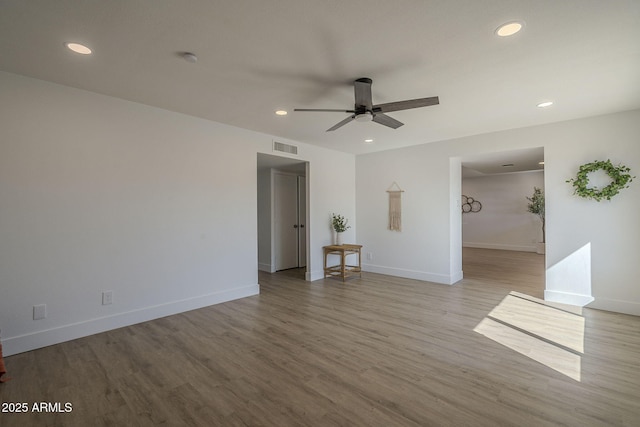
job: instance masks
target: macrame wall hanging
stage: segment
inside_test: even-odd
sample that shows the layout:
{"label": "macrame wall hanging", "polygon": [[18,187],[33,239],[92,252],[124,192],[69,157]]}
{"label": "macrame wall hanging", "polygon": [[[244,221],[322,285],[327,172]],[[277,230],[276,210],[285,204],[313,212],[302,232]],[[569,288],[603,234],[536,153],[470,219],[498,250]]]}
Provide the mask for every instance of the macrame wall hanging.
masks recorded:
{"label": "macrame wall hanging", "polygon": [[396,231],[401,231],[402,227],[402,223],[401,194],[404,192],[395,181],[387,191],[389,195],[389,221],[388,226],[389,230]]}

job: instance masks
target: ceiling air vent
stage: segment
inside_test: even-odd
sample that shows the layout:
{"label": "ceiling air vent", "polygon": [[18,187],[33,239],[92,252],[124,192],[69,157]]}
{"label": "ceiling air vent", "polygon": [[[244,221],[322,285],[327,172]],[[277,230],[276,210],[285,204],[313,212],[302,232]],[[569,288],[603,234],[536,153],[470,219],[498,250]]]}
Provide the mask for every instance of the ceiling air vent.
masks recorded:
{"label": "ceiling air vent", "polygon": [[281,152],[291,154],[297,155],[298,153],[298,147],[296,146],[283,143],[275,141],[273,141],[273,151]]}

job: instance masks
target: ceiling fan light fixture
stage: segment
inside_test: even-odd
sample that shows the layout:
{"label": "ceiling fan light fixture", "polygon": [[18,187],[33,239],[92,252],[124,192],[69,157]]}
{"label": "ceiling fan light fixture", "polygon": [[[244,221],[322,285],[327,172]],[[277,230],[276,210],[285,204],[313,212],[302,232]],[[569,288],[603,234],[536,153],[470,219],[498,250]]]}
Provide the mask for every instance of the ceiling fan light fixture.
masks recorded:
{"label": "ceiling fan light fixture", "polygon": [[355,120],[359,122],[368,122],[373,120],[373,116],[371,112],[366,112],[364,113],[358,114],[355,116]]}
{"label": "ceiling fan light fixture", "polygon": [[512,21],[501,25],[495,30],[495,34],[500,37],[506,37],[511,36],[519,32],[523,28],[524,24],[522,21]]}

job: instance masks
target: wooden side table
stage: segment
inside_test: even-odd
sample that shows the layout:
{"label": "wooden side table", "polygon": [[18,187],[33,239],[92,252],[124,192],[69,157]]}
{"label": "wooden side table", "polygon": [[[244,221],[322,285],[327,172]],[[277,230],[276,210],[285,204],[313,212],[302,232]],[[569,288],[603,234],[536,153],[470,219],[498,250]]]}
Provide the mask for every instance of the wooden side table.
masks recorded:
{"label": "wooden side table", "polygon": [[[362,245],[352,244],[344,244],[342,245],[331,245],[323,247],[324,257],[324,278],[328,277],[337,276],[342,277],[343,282],[349,276],[357,273],[361,276],[361,251]],[[340,265],[327,266],[327,259],[330,254],[340,255]],[[346,259],[347,255],[356,254],[358,259],[357,265],[348,265]]]}

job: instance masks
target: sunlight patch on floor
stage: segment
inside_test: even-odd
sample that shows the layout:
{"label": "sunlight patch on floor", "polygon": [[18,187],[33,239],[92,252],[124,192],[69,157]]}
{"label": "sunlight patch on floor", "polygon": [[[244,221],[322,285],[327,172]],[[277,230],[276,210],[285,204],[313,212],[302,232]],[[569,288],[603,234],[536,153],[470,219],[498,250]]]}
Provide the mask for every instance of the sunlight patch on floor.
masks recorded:
{"label": "sunlight patch on floor", "polygon": [[516,293],[512,293],[504,298],[474,329],[474,331],[528,357],[577,381],[581,380],[581,356],[584,351],[584,319],[581,315],[548,305],[541,301],[537,302],[531,297],[523,298]]}

